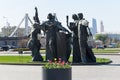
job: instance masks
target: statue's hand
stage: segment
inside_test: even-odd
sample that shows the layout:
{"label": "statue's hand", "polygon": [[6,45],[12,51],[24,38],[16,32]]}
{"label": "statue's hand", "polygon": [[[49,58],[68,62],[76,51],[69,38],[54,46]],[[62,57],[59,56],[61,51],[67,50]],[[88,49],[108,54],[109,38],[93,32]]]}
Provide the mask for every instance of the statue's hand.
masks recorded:
{"label": "statue's hand", "polygon": [[35,7],[35,10],[37,10],[37,7]]}

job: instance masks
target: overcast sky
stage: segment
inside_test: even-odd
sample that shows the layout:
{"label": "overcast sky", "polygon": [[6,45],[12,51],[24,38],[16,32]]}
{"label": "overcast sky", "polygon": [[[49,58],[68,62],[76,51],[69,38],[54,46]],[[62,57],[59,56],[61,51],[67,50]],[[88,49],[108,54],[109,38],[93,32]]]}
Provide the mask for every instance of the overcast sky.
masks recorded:
{"label": "overcast sky", "polygon": [[84,14],[84,18],[88,20],[90,23],[90,27],[91,25],[92,18],[95,18],[97,21],[98,33],[100,29],[100,22],[102,19],[105,29],[106,32],[120,32],[120,8],[119,10],[120,4],[120,0],[0,0],[0,28],[4,26],[7,20],[9,22],[11,26],[17,25],[15,26],[17,26],[25,15],[25,13],[28,13],[30,18],[33,20],[34,12],[34,7],[37,6],[40,20],[42,21],[40,22],[47,20],[46,17],[48,13],[56,13],[57,15],[58,20],[66,27],[66,15],[69,15],[70,19],[70,21],[72,21],[71,18],[72,14],[77,13],[75,14],[82,12]]}

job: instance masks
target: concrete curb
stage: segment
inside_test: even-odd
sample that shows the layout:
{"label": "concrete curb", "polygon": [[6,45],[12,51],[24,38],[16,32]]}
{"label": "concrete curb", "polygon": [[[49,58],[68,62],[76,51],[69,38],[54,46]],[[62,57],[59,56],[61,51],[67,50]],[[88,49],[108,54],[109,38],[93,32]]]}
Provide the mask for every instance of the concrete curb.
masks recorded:
{"label": "concrete curb", "polygon": [[111,61],[107,62],[103,62],[99,63],[74,63],[71,65],[76,66],[80,66],[87,65],[85,66],[92,65],[107,65],[113,62]]}
{"label": "concrete curb", "polygon": [[120,53],[95,53],[95,55],[120,55]]}

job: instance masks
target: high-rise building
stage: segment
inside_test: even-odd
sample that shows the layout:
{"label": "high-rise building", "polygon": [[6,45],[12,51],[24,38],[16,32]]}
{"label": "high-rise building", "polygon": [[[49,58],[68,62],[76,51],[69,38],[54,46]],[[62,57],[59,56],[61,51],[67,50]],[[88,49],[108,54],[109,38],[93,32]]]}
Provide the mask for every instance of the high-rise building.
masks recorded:
{"label": "high-rise building", "polygon": [[92,33],[94,37],[97,32],[97,24],[96,19],[92,18]]}
{"label": "high-rise building", "polygon": [[103,21],[101,21],[100,24],[100,32],[104,32],[104,28]]}

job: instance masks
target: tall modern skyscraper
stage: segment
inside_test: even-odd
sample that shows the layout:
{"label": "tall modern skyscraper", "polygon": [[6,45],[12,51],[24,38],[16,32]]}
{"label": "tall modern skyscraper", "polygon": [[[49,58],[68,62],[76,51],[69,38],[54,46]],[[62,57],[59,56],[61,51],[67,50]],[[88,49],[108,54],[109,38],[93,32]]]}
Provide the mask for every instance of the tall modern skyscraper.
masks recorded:
{"label": "tall modern skyscraper", "polygon": [[92,18],[92,33],[94,37],[97,32],[97,24],[96,19]]}
{"label": "tall modern skyscraper", "polygon": [[101,21],[100,24],[100,32],[104,32],[104,28],[103,21]]}

